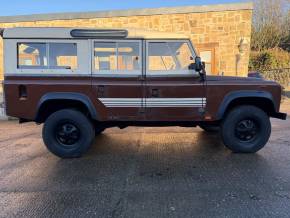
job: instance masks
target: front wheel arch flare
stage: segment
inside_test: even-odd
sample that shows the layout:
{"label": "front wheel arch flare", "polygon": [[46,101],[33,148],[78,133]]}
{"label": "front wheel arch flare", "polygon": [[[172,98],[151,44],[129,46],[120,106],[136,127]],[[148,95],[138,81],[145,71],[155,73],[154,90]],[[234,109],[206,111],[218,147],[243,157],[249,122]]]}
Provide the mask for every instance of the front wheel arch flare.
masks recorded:
{"label": "front wheel arch flare", "polygon": [[222,120],[230,110],[238,106],[245,105],[252,105],[257,107],[261,109],[265,112],[270,116],[276,112],[277,111],[277,107],[274,102],[273,97],[269,92],[259,91],[238,91],[236,92],[232,92],[225,96],[223,100],[220,104],[217,114],[217,119]]}

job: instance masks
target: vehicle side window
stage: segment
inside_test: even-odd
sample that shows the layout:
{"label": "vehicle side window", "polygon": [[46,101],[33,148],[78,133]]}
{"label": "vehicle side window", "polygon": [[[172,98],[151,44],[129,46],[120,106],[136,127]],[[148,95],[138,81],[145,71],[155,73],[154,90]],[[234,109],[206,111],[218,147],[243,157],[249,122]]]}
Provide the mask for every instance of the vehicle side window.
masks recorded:
{"label": "vehicle side window", "polygon": [[192,52],[190,48],[188,43],[183,41],[174,41],[170,42],[148,42],[148,67],[149,75],[154,73],[159,74],[157,73],[165,74],[170,73],[170,71],[174,72],[178,74],[188,74],[189,70],[187,69],[192,62],[192,58],[195,56]]}
{"label": "vehicle side window", "polygon": [[77,69],[78,65],[77,60],[77,44],[75,43],[49,43],[49,68],[52,69],[70,69],[74,70]]}
{"label": "vehicle side window", "polygon": [[171,52],[170,48],[166,42],[151,42],[150,41],[148,50],[149,64],[149,70],[169,70],[176,69],[176,65]]}
{"label": "vehicle side window", "polygon": [[18,62],[17,67],[21,69],[70,69],[72,70],[77,69],[78,64],[77,61],[77,43],[17,43],[18,57]]}
{"label": "vehicle side window", "polygon": [[140,44],[137,42],[121,42],[116,44],[118,44],[118,70],[130,70],[128,71],[137,70],[141,70],[140,48]]}
{"label": "vehicle side window", "polygon": [[18,68],[47,68],[47,53],[46,44],[44,43],[19,43],[17,44],[18,56]]}
{"label": "vehicle side window", "polygon": [[107,42],[105,43],[101,43],[97,42],[94,44],[95,62],[95,70],[116,70],[117,68],[117,50],[116,43]]}
{"label": "vehicle side window", "polygon": [[131,74],[141,74],[141,44],[138,42],[125,41],[123,42],[94,42],[94,65],[95,71],[94,69],[95,74],[103,74],[107,75],[112,74],[118,74],[122,75]]}
{"label": "vehicle side window", "polygon": [[188,69],[188,67],[192,62],[191,57],[193,57],[193,56],[189,47],[187,43],[183,43],[177,42],[179,43],[170,43],[169,45],[171,46],[171,50],[175,52],[173,53],[176,54],[177,60],[181,69]]}

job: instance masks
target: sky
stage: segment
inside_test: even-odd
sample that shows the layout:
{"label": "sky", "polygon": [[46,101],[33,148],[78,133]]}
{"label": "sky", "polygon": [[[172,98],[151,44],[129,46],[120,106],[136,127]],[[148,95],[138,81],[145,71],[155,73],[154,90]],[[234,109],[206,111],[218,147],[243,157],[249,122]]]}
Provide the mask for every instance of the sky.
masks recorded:
{"label": "sky", "polygon": [[146,8],[165,7],[169,7],[191,5],[223,4],[224,3],[235,3],[243,1],[241,0],[198,0],[200,1],[192,0],[0,0],[1,5],[0,10],[0,16],[26,15],[29,14],[55,13],[60,12],[76,12],[91,11],[114,10],[123,9]]}

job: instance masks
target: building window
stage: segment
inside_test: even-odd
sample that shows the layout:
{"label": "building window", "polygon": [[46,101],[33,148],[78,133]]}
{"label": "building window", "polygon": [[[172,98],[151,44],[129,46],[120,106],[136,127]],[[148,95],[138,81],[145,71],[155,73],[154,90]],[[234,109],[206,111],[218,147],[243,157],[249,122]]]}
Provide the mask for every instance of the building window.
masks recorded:
{"label": "building window", "polygon": [[139,42],[94,42],[94,63],[95,73],[108,74],[115,73],[123,75],[128,74],[126,73],[133,74],[141,74],[141,46]]}
{"label": "building window", "polygon": [[216,55],[216,50],[219,46],[219,44],[214,42],[210,43],[197,44],[196,47],[198,51],[199,56],[200,56],[202,61],[205,62],[205,66],[207,74],[217,74],[216,63],[216,58],[215,53]]}
{"label": "building window", "polygon": [[189,73],[188,66],[192,63],[192,59],[195,55],[191,51],[187,42],[182,42],[175,41],[171,42],[148,42],[148,66],[149,74],[160,73],[166,74],[172,72],[179,74],[183,72],[187,74]]}
{"label": "building window", "polygon": [[200,56],[202,61],[205,62],[205,67],[206,71],[209,75],[212,74],[212,51],[210,50],[206,51],[200,51]]}
{"label": "building window", "polygon": [[18,43],[17,47],[18,51],[18,68],[23,69],[68,69],[73,70],[77,69],[78,64],[77,63],[77,43]]}

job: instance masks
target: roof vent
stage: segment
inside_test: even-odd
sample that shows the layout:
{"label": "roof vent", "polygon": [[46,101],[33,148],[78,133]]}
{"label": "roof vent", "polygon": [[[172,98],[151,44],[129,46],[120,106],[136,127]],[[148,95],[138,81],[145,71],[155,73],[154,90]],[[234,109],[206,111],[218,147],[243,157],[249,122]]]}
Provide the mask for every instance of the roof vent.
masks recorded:
{"label": "roof vent", "polygon": [[128,32],[127,30],[115,29],[108,29],[110,30],[102,29],[75,29],[70,32],[70,33],[72,37],[85,38],[125,38],[128,36]]}

